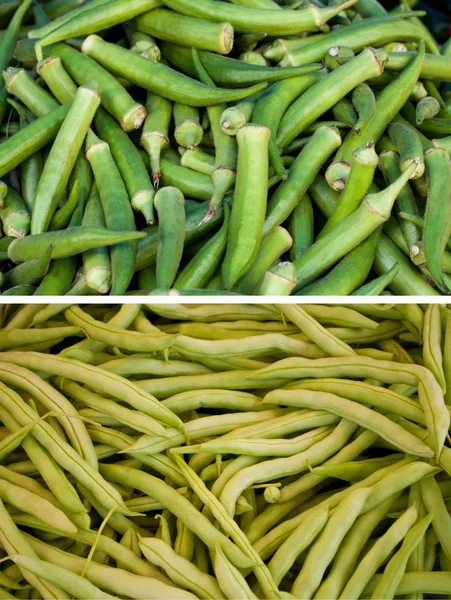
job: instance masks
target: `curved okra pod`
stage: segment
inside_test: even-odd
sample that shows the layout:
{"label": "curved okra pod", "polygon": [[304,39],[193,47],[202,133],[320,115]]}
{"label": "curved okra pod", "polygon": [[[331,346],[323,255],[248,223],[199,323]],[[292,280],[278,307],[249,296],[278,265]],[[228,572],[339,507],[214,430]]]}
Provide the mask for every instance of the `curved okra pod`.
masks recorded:
{"label": "curved okra pod", "polygon": [[185,221],[184,198],[182,192],[174,187],[163,187],[157,193],[155,197],[155,207],[157,211],[159,224],[159,230],[158,249],[156,263],[156,284],[158,289],[170,289],[175,279],[179,267],[183,252],[185,232]]}
{"label": "curved okra pod", "polygon": [[397,181],[381,192],[366,196],[360,206],[317,241],[302,255],[295,262],[297,277],[297,290],[312,282],[330,266],[365,239],[380,225],[388,219],[397,196],[417,167],[413,164],[399,177]]}
{"label": "curved okra pod", "polygon": [[185,16],[163,8],[158,8],[133,19],[132,26],[137,30],[154,36],[160,40],[164,40],[192,48],[207,50],[221,54],[229,54],[233,48],[234,31],[229,22],[217,23]]}
{"label": "curved okra pod", "polygon": [[[113,158],[108,144],[97,137],[93,132],[89,130],[86,142],[86,156],[91,165],[99,193],[108,229],[115,231],[127,230],[131,232],[136,232],[136,226],[128,195],[119,171]],[[112,284],[111,295],[119,295],[125,293],[134,274],[137,249],[137,244],[134,240],[116,245],[111,248]]]}
{"label": "curved okra pod", "polygon": [[192,106],[207,106],[242,99],[263,88],[267,85],[261,84],[240,90],[226,89],[216,89],[210,88],[195,80],[187,78],[173,69],[163,64],[150,61],[117,45],[104,42],[99,36],[91,35],[83,41],[82,52],[107,68],[115,74],[122,76],[139,86],[172,100]]}
{"label": "curved okra pod", "polygon": [[55,109],[24,127],[11,137],[0,144],[0,176],[4,175],[21,164],[25,160],[32,156],[55,138],[69,110],[70,105],[66,104]]}
{"label": "curved okra pod", "polygon": [[370,282],[362,286],[352,293],[351,295],[360,296],[379,296],[389,287],[393,280],[397,275],[400,270],[400,266],[399,263],[394,263],[394,265],[385,273],[377,278],[374,279]]}
{"label": "curved okra pod", "polygon": [[256,256],[261,240],[265,215],[268,189],[267,185],[268,175],[268,145],[270,133],[268,128],[255,125],[246,125],[237,132],[238,153],[237,176],[230,225],[229,238],[226,253],[222,267],[223,279],[226,290],[230,290],[249,268]]}
{"label": "curved okra pod", "polygon": [[[382,18],[358,23],[345,28],[341,28],[329,34],[325,38],[320,39],[291,52],[287,53],[280,65],[307,65],[322,60],[331,46],[345,46],[357,51],[369,46],[378,46],[393,41],[413,41],[417,43],[424,39],[424,30],[409,19],[390,19]],[[401,52],[402,64],[397,70],[402,70],[409,65],[415,54],[409,52],[409,58]],[[432,50],[428,45],[428,52]],[[443,57],[433,57],[439,59]],[[437,76],[441,78],[442,74]]]}
{"label": "curved okra pod", "polygon": [[314,73],[299,76],[284,80],[273,85],[263,92],[262,96],[258,100],[255,106],[252,116],[252,122],[269,128],[271,133],[269,144],[269,156],[271,164],[278,174],[285,174],[285,168],[281,160],[276,140],[277,130],[282,116],[290,104],[316,83],[326,76],[327,71],[323,69]]}
{"label": "curved okra pod", "polygon": [[421,99],[417,104],[416,109],[416,122],[418,126],[421,126],[424,120],[432,119],[439,113],[441,108],[439,103],[437,99],[431,96],[427,96]]}
{"label": "curved okra pod", "polygon": [[229,227],[230,209],[227,203],[224,206],[224,221],[219,231],[207,241],[178,275],[172,287],[178,290],[189,289],[204,288],[213,275],[220,264],[224,255],[226,247]]}
{"label": "curved okra pod", "polygon": [[[246,63],[240,60],[218,55],[210,52],[198,51],[199,58],[209,74],[217,85],[223,87],[245,87],[249,85],[265,82],[273,82],[321,70],[322,64],[311,64],[299,67],[274,68]],[[197,76],[191,50],[174,44],[163,42],[162,47],[163,54],[174,67],[192,77]]]}
{"label": "curved okra pod", "polygon": [[[209,209],[205,218],[207,220],[213,216],[227,193],[235,182],[236,175],[237,149],[236,141],[228,135],[224,133],[220,123],[221,115],[226,105],[217,105],[215,106],[207,107],[207,112],[210,123],[210,127],[215,148],[215,155],[214,166],[211,175],[214,191],[209,203]],[[213,88],[215,85],[200,61],[196,50],[193,48],[193,59],[201,82]]]}
{"label": "curved okra pod", "polygon": [[376,100],[373,92],[367,83],[361,83],[352,91],[352,103],[358,115],[358,120],[354,127],[355,131],[359,131],[374,114],[376,110]]}
{"label": "curved okra pod", "polygon": [[306,192],[301,198],[294,209],[289,218],[289,227],[288,229],[293,240],[293,244],[290,250],[290,258],[293,262],[314,243],[314,217],[312,201]]}
{"label": "curved okra pod", "polygon": [[140,127],[146,115],[145,107],[135,102],[119,82],[109,73],[93,60],[68,45],[62,44],[54,44],[48,51],[43,53],[47,56],[58,56],[61,60],[68,73],[78,85],[84,85],[92,81],[97,82],[102,105],[120,124],[125,131],[131,131]]}
{"label": "curved okra pod", "polygon": [[301,133],[319,117],[334,106],[336,102],[345,96],[360,83],[372,77],[382,73],[388,54],[382,49],[375,50],[367,48],[356,57],[332,72],[310,88],[296,101],[288,109],[281,120],[277,135],[278,145],[282,147],[286,145]]}
{"label": "curved okra pod", "polygon": [[53,14],[51,21],[39,27],[30,30],[28,36],[28,37],[33,39],[38,38],[42,38],[49,33],[66,23],[74,17],[78,17],[88,10],[105,3],[105,0],[90,0],[89,5],[84,3],[72,9],[66,7],[66,12],[63,12],[57,15]]}
{"label": "curved okra pod", "polygon": [[94,115],[100,103],[100,98],[95,84],[89,84],[80,88],[51,149],[39,183],[31,223],[31,234],[39,234],[46,231],[53,215],[56,207],[68,182],[74,164]]}
{"label": "curved okra pod", "polygon": [[289,296],[296,285],[295,274],[295,268],[292,262],[281,262],[271,267],[265,274],[262,279],[257,291],[258,295],[283,296]]}
{"label": "curved okra pod", "polygon": [[23,200],[17,191],[8,185],[6,194],[3,200],[3,206],[0,210],[0,218],[2,222],[4,232],[6,236],[14,238],[22,238],[29,233],[30,225],[30,215],[25,205]]}
{"label": "curved okra pod", "polygon": [[195,107],[188,106],[174,101],[173,108],[173,116],[175,127],[174,136],[178,145],[187,148],[193,148],[199,145],[202,140],[204,131],[200,123],[200,119],[199,110]]}
{"label": "curved okra pod", "polygon": [[[85,36],[127,21],[135,17],[140,14],[156,8],[162,4],[159,0],[128,0],[126,3],[121,0],[110,0],[76,15],[66,22],[42,37],[36,42],[36,53],[40,61],[41,59],[42,47],[46,46],[78,36]],[[33,36],[36,37],[36,31]]]}
{"label": "curved okra pod", "polygon": [[54,215],[49,225],[49,231],[57,231],[66,228],[71,219],[73,213],[77,207],[80,194],[80,180],[75,180],[74,185],[73,185],[68,198],[64,204]]}
{"label": "curved okra pod", "polygon": [[448,198],[451,181],[451,161],[447,152],[441,148],[434,148],[426,151],[425,156],[428,193],[424,222],[423,237],[425,257],[427,266],[436,284],[443,290],[447,290],[441,270],[441,259],[451,233],[451,210],[448,202],[443,202],[443,198]]}
{"label": "curved okra pod", "polygon": [[246,295],[255,294],[261,280],[266,272],[280,257],[285,252],[289,250],[292,245],[292,239],[287,230],[277,225],[268,235],[263,238],[260,247],[250,268],[240,280],[234,290],[238,293]]}
{"label": "curved okra pod", "polygon": [[21,285],[31,285],[40,282],[47,273],[52,259],[53,245],[48,245],[46,249],[40,254],[39,258],[32,259],[14,267],[6,273],[5,272],[2,287],[6,289]]}
{"label": "curved okra pod", "polygon": [[[87,283],[92,289],[101,294],[105,294],[109,292],[112,278],[111,263],[108,247],[95,247],[82,253],[83,264]],[[94,184],[87,202],[82,221],[82,226],[88,227],[105,228],[105,217],[96,185]]]}
{"label": "curved okra pod", "polygon": [[143,160],[138,150],[127,135],[110,115],[100,108],[97,113],[94,120],[97,132],[101,139],[108,143],[112,155],[126,187],[133,209],[142,213],[146,221],[150,225],[154,223],[153,200],[155,193],[150,178]]}
{"label": "curved okra pod", "polygon": [[362,127],[358,134],[352,131],[348,134],[336,156],[336,160],[344,160],[348,162],[352,162],[352,154],[354,150],[370,142],[377,143],[387,127],[395,117],[401,108],[406,104],[411,92],[419,77],[425,54],[425,47],[422,41],[416,56],[409,65],[392,83],[385,87],[379,95],[376,102],[376,111],[372,118]]}
{"label": "curved okra pod", "polygon": [[[401,174],[401,169],[399,163],[399,158],[397,153],[390,151],[384,151],[380,156],[380,169],[384,177],[385,183],[388,185],[392,184]],[[395,204],[398,211],[413,214],[418,214],[418,209],[416,204],[415,197],[408,183],[407,183],[398,196]],[[420,238],[420,232],[417,226],[412,223],[402,219],[400,225],[404,237],[408,248],[416,244]]]}
{"label": "curved okra pod", "polygon": [[225,4],[220,6],[212,0],[206,0],[200,5],[193,0],[165,0],[165,5],[180,13],[201,18],[215,22],[229,22],[238,33],[258,33],[264,31],[269,35],[276,37],[286,35],[297,34],[303,31],[317,31],[331,18],[347,8],[355,4],[355,0],[350,0],[333,7],[321,8],[311,5],[296,11],[286,11],[257,8],[253,8],[246,6]]}
{"label": "curved okra pod", "polygon": [[320,169],[333,151],[341,145],[341,138],[337,129],[330,127],[320,127],[315,132],[306,145],[301,151],[290,168],[287,179],[278,187],[268,204],[263,230],[263,235],[267,235],[278,225],[284,222],[294,209],[299,201],[306,192]]}
{"label": "curved okra pod", "polygon": [[148,91],[146,103],[147,114],[142,133],[140,143],[145,149],[149,155],[150,163],[150,168],[154,185],[158,188],[161,174],[160,159],[161,153],[169,144],[169,125],[171,120],[172,110],[172,105],[170,101],[163,97]]}
{"label": "curved okra pod", "polygon": [[421,177],[424,173],[425,169],[422,144],[420,139],[414,130],[398,123],[393,123],[388,128],[388,133],[391,140],[397,148],[400,156],[400,162],[399,164],[401,172],[414,160],[417,165],[417,169],[414,175],[413,179]]}

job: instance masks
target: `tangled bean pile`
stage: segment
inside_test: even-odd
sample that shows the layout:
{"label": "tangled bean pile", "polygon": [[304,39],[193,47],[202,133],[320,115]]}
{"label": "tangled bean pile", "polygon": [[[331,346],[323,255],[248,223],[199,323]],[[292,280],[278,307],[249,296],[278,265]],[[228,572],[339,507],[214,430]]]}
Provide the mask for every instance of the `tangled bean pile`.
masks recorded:
{"label": "tangled bean pile", "polygon": [[451,314],[446,306],[182,305],[96,305],[2,306],[0,340],[0,541],[1,549],[0,591],[3,598],[137,598],[141,599],[248,598],[374,598],[451,596],[451,449],[449,445],[451,369]]}
{"label": "tangled bean pile", "polygon": [[451,121],[450,116],[451,42],[440,46],[420,19],[415,0],[405,0],[389,11],[377,0],[318,1],[314,0],[93,0],[78,5],[77,0],[22,1],[0,37],[0,126],[4,138],[0,146],[0,216],[5,236],[0,242],[3,295],[62,295],[146,293],[277,295],[378,295],[382,292],[405,295],[435,295],[451,289],[451,202]]}

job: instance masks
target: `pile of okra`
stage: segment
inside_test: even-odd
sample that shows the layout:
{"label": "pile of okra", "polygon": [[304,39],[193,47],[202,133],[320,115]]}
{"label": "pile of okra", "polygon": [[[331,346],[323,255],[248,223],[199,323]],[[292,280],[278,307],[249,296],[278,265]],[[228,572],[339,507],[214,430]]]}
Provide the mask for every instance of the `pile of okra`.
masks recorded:
{"label": "pile of okra", "polygon": [[209,305],[157,304],[105,305],[2,305],[0,337],[0,598],[188,600],[203,599],[374,599],[451,597],[451,449],[450,445],[451,381],[451,311],[449,305]]}
{"label": "pile of okra", "polygon": [[342,295],[434,295],[451,290],[451,42],[435,39],[421,20],[416,0],[403,0],[393,9],[376,0],[92,0],[23,0],[14,13],[15,0],[0,4],[0,67],[2,71],[0,86],[0,215],[4,236],[0,241],[3,295],[147,294]]}

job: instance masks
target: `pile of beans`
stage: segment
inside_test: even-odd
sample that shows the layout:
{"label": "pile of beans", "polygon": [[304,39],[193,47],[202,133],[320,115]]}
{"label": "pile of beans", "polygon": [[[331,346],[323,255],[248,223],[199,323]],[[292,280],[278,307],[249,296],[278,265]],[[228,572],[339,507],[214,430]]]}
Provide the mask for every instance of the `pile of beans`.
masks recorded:
{"label": "pile of beans", "polygon": [[405,0],[389,11],[377,0],[316,1],[312,0],[90,0],[78,5],[78,0],[22,1],[0,37],[0,119],[3,141],[0,145],[0,217],[5,235],[0,243],[3,294],[71,295],[82,294],[166,293],[173,289],[182,294],[307,295],[435,295],[451,289],[451,202],[451,119],[450,114],[451,42],[440,46],[422,22],[414,0]]}
{"label": "pile of beans", "polygon": [[449,442],[451,391],[451,311],[440,305],[182,305],[35,305],[2,305],[0,339],[0,598],[158,599],[317,598],[338,599],[451,596],[451,449]]}

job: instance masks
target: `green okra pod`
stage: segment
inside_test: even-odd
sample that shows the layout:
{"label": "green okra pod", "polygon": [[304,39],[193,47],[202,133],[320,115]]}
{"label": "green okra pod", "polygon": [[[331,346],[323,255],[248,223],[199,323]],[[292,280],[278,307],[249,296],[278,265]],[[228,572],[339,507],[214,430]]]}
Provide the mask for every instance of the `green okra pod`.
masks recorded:
{"label": "green okra pod", "polygon": [[[125,3],[120,0],[110,0],[76,15],[55,29],[40,37],[36,45],[36,49],[37,55],[42,52],[41,48],[74,37],[85,36],[127,21],[142,13],[156,8],[162,4],[159,0],[130,0]],[[36,38],[36,30],[32,35]]]}
{"label": "green okra pod", "polygon": [[397,148],[400,156],[400,163],[399,165],[402,172],[407,166],[409,166],[412,159],[417,163],[417,169],[414,178],[420,178],[424,173],[425,167],[424,163],[423,150],[421,140],[414,130],[398,123],[392,123],[388,129],[388,133],[391,140]]}
{"label": "green okra pod", "polygon": [[150,61],[119,46],[105,42],[98,36],[91,35],[83,43],[82,50],[84,54],[92,58],[116,74],[124,77],[141,87],[175,101],[192,106],[205,106],[242,99],[265,87],[266,83],[239,90],[227,89],[217,89],[209,88],[197,81],[187,78],[173,69],[163,64]]}
{"label": "green okra pod", "polygon": [[70,103],[73,101],[77,90],[77,87],[65,70],[62,64],[61,58],[58,56],[50,56],[38,64],[36,68],[37,72],[44,80],[52,93],[61,104]]}
{"label": "green okra pod", "polygon": [[254,109],[251,122],[268,127],[271,133],[269,144],[269,155],[271,164],[279,174],[285,174],[285,168],[281,160],[279,150],[277,146],[276,137],[279,124],[282,116],[290,104],[321,79],[326,76],[327,71],[323,69],[314,73],[295,77],[276,83],[263,92],[262,96],[258,100]]}
{"label": "green okra pod", "polygon": [[[91,165],[99,193],[105,217],[107,228],[114,231],[121,231],[126,230],[132,232],[137,231],[134,217],[127,192],[118,168],[114,160],[108,144],[97,137],[93,132],[89,130],[86,142],[86,156]],[[115,245],[111,250],[112,282],[111,295],[119,295],[125,293],[134,274],[137,249],[137,241],[130,241]]]}
{"label": "green okra pod", "polygon": [[[317,63],[299,67],[292,67],[276,68],[258,65],[252,65],[239,60],[200,50],[198,54],[202,63],[215,83],[222,87],[242,87],[263,82],[272,82],[301,75],[320,70],[322,65]],[[174,67],[192,77],[196,77],[196,69],[192,56],[192,52],[187,48],[173,44],[163,42],[162,47],[163,54]]]}
{"label": "green okra pod", "polygon": [[[356,51],[369,46],[376,46],[393,41],[413,41],[417,43],[425,38],[423,29],[409,19],[403,19],[399,13],[396,17],[375,19],[359,22],[349,27],[339,29],[318,40],[314,39],[312,43],[286,54],[285,58],[281,61],[281,65],[307,65],[321,60],[331,46],[346,46]],[[410,52],[408,56],[400,52],[403,64],[395,70],[403,70],[416,55]],[[428,52],[435,52],[428,44]],[[433,57],[439,59],[443,57]]]}
{"label": "green okra pod", "polygon": [[170,289],[175,279],[180,263],[183,251],[185,232],[185,220],[184,197],[181,191],[174,187],[163,187],[157,193],[155,197],[155,207],[157,211],[159,226],[158,249],[156,263],[156,280],[157,288],[162,289]]}
{"label": "green okra pod", "polygon": [[[111,285],[112,272],[109,251],[107,247],[93,247],[92,249],[83,251],[82,256],[87,285],[100,294],[105,294],[109,292]],[[98,194],[97,188],[94,184],[87,202],[82,221],[83,226],[88,227],[105,228],[105,217],[99,195]]]}
{"label": "green okra pod", "polygon": [[434,118],[440,111],[440,105],[437,99],[431,96],[426,96],[417,103],[416,110],[416,122],[419,127],[425,120]]}
{"label": "green okra pod", "polygon": [[199,145],[203,136],[203,129],[200,123],[200,118],[199,111],[197,108],[174,102],[173,107],[173,115],[175,127],[174,136],[178,145],[187,148],[192,148]]}
{"label": "green okra pod", "polygon": [[0,144],[0,176],[4,175],[21,164],[23,162],[45,146],[55,138],[69,110],[70,105],[66,104],[55,109],[22,128],[22,129],[11,137]]}
{"label": "green okra pod", "polygon": [[293,240],[293,244],[290,250],[290,259],[293,261],[304,252],[313,244],[314,238],[314,215],[312,202],[309,195],[306,192],[299,201],[289,218],[289,231]]}
{"label": "green okra pod", "polygon": [[368,195],[357,209],[328,232],[295,261],[297,277],[297,290],[312,282],[332,264],[369,236],[368,235],[389,218],[393,205],[399,192],[414,172],[416,166],[413,162],[410,167],[400,176],[396,182],[381,192]]}
{"label": "green okra pod", "polygon": [[52,147],[41,177],[38,188],[31,223],[31,231],[33,235],[42,233],[47,230],[57,205],[68,182],[70,174],[83,143],[86,134],[96,111],[100,103],[100,99],[96,84],[81,86]]}
{"label": "green okra pod", "polygon": [[307,90],[285,113],[281,120],[277,135],[277,144],[282,147],[286,145],[302,132],[305,128],[312,124],[316,119],[333,106],[359,84],[370,78],[381,74],[387,59],[387,53],[382,49],[374,50],[366,47],[360,54],[331,73]]}
{"label": "green okra pod", "polygon": [[206,0],[200,5],[193,0],[165,0],[165,5],[180,13],[216,22],[230,22],[237,33],[258,33],[263,31],[272,36],[279,36],[297,34],[303,31],[317,31],[330,19],[342,11],[356,3],[356,0],[351,0],[332,7],[321,8],[311,5],[296,11],[290,11],[286,15],[284,11],[261,8],[252,8],[247,6],[231,5],[226,4],[219,6],[212,0]]}
{"label": "green okra pod", "polygon": [[373,92],[369,85],[365,83],[361,83],[352,91],[352,103],[358,115],[358,120],[354,127],[355,130],[359,131],[374,114],[376,110],[376,100]]}
{"label": "green okra pod", "polygon": [[3,72],[3,79],[5,80],[6,88],[11,95],[16,96],[34,115],[41,117],[58,107],[58,103],[53,97],[32,79],[25,69],[14,68],[10,67],[7,71]]}
{"label": "green okra pod", "polygon": [[278,226],[271,231],[262,241],[254,261],[251,266],[245,274],[239,281],[235,289],[236,292],[246,295],[255,294],[261,280],[268,269],[282,256],[284,252],[288,251],[292,245],[292,240],[291,236],[286,229]]}
{"label": "green okra pod", "polygon": [[376,143],[383,134],[385,130],[400,110],[406,103],[409,96],[420,75],[425,53],[425,47],[423,42],[421,42],[417,55],[401,74],[379,94],[376,103],[376,111],[372,118],[362,127],[358,134],[352,131],[348,134],[336,156],[336,160],[344,160],[348,162],[352,162],[352,154],[354,150],[362,146],[371,142]]}
{"label": "green okra pod", "polygon": [[230,223],[229,238],[226,253],[222,267],[224,285],[227,290],[231,289],[250,267],[258,251],[260,244],[265,216],[268,188],[267,184],[268,174],[268,145],[270,133],[268,128],[255,125],[246,125],[237,132],[238,153],[237,176]]}
{"label": "green okra pod", "polygon": [[446,245],[451,234],[451,211],[449,202],[443,202],[444,198],[448,199],[451,182],[451,161],[447,152],[440,147],[425,151],[426,172],[428,189],[428,194],[424,219],[423,239],[426,264],[436,284],[443,290],[448,290],[444,282],[441,269],[441,261]]}
{"label": "green okra pod", "polygon": [[126,133],[122,130],[114,119],[101,107],[97,112],[94,120],[98,135],[109,145],[112,155],[127,189],[131,204],[134,210],[142,213],[146,221],[150,225],[154,223],[153,200],[155,193],[143,160],[139,152]]}
{"label": "green okra pod", "polygon": [[140,127],[146,116],[145,107],[135,101],[117,80],[96,62],[70,46],[65,44],[55,44],[48,49],[44,49],[44,56],[58,56],[61,60],[64,67],[70,76],[79,86],[87,84],[91,81],[97,82],[102,105],[120,124],[125,131],[131,131]]}
{"label": "green okra pod", "polygon": [[2,288],[7,289],[21,285],[31,285],[40,282],[47,273],[52,259],[53,245],[48,245],[43,252],[41,251],[38,258],[35,258],[22,263],[14,267],[5,274]]}
{"label": "green okra pod", "polygon": [[66,227],[70,221],[73,213],[77,206],[80,193],[80,181],[76,180],[70,192],[69,197],[61,208],[54,215],[49,225],[49,231],[57,231]]}
{"label": "green okra pod", "polygon": [[[237,146],[235,140],[225,133],[220,125],[221,115],[224,111],[225,105],[206,107],[211,131],[215,148],[215,154],[214,167],[211,173],[211,178],[214,189],[213,194],[209,203],[209,210],[205,218],[208,219],[214,215],[227,193],[232,187],[235,182],[236,174],[237,152]],[[200,61],[196,50],[193,48],[193,57],[201,82],[213,88],[215,85]]]}
{"label": "green okra pod", "polygon": [[102,227],[84,225],[80,227],[72,227],[58,231],[23,237],[12,242],[8,249],[10,259],[14,262],[18,263],[38,258],[49,244],[54,244],[53,258],[58,259],[75,255],[93,248],[103,247],[123,243],[132,240],[140,239],[146,237],[144,232],[112,230]]}
{"label": "green okra pod", "polygon": [[147,116],[144,125],[140,143],[148,153],[150,161],[150,168],[154,185],[158,187],[161,174],[160,158],[162,150],[169,146],[169,125],[171,120],[172,110],[172,105],[170,101],[156,94],[148,92],[146,102]]}
{"label": "green okra pod", "polygon": [[341,143],[341,138],[337,129],[330,127],[320,127],[313,135],[307,144],[301,151],[288,172],[288,177],[277,189],[268,204],[263,230],[263,235],[267,235],[278,225],[284,222],[294,209],[299,201],[305,193],[320,169],[333,151],[338,148]]}
{"label": "green okra pod", "polygon": [[[384,151],[380,156],[380,169],[384,177],[386,184],[389,185],[395,181],[401,174],[401,170],[397,153],[390,151]],[[404,211],[413,214],[418,214],[418,210],[415,197],[408,183],[401,191],[395,203],[396,209],[400,212]],[[401,220],[400,226],[408,248],[417,243],[420,238],[420,233],[418,228],[412,223]]]}
{"label": "green okra pod", "polygon": [[227,243],[230,215],[230,209],[226,202],[224,206],[224,221],[219,231],[207,241],[191,260],[178,275],[172,287],[179,290],[188,289],[204,288],[213,275],[223,259]]}
{"label": "green okra pod", "polygon": [[22,238],[28,234],[30,229],[30,215],[23,200],[17,191],[13,188],[8,186],[6,194],[3,201],[3,206],[0,210],[0,218],[2,222],[5,235],[12,238]]}
{"label": "green okra pod", "polygon": [[192,48],[197,48],[203,50],[208,50],[222,54],[229,54],[233,47],[234,30],[230,23],[213,23],[207,20],[192,18],[163,8],[153,10],[142,15],[133,20],[132,25],[137,30],[151,35],[157,38]]}

